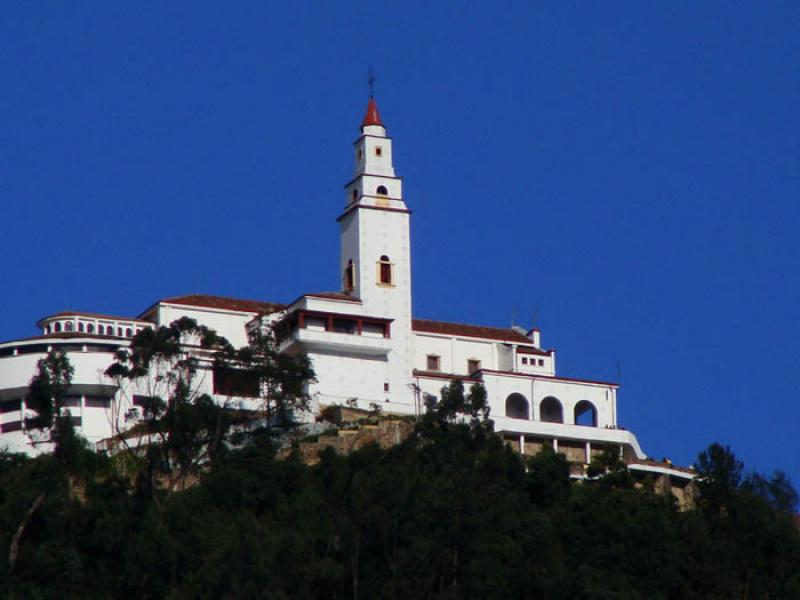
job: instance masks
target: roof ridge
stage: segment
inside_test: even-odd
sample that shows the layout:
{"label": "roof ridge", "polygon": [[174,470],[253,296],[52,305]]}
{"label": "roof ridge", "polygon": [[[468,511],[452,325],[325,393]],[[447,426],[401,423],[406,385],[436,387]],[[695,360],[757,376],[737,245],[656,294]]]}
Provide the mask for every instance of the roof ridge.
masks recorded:
{"label": "roof ridge", "polygon": [[288,306],[283,303],[228,296],[224,296],[209,294],[185,294],[178,296],[172,296],[158,300],[153,306],[163,303],[170,303],[191,306],[202,306],[227,310],[232,310],[240,312],[263,312],[265,308],[274,311],[279,310]]}
{"label": "roof ridge", "polygon": [[533,345],[533,341],[526,336],[511,328],[502,328],[493,326],[479,325],[422,319],[412,319],[412,330],[425,331],[432,333],[439,333],[445,335],[462,335],[473,337],[502,340]]}

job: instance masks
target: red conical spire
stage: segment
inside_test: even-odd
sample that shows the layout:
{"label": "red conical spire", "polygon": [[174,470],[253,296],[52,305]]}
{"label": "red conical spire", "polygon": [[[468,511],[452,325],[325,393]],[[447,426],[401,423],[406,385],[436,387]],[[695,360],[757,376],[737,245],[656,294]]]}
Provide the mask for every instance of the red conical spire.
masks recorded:
{"label": "red conical spire", "polygon": [[361,125],[362,128],[368,126],[374,125],[384,127],[378,111],[377,105],[373,97],[370,97],[367,108],[367,110]]}

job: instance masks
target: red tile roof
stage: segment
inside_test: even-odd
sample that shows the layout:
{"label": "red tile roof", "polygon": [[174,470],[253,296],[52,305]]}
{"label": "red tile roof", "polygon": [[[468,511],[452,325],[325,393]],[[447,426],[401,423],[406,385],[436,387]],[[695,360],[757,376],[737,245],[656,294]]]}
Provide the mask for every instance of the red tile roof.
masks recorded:
{"label": "red tile roof", "polygon": [[214,308],[226,310],[253,313],[272,313],[283,309],[287,306],[283,304],[251,300],[199,294],[186,295],[162,299],[159,303],[163,303]]}
{"label": "red tile roof", "polygon": [[417,319],[412,320],[412,327],[413,331],[443,334],[443,335],[462,336],[496,340],[527,344],[531,344],[531,340],[524,335],[512,329],[490,327]]}
{"label": "red tile roof", "polygon": [[367,110],[361,125],[362,128],[366,126],[375,125],[379,126],[383,126],[381,118],[378,111],[377,104],[372,96],[369,100]]}
{"label": "red tile roof", "polygon": [[553,351],[545,351],[541,349],[532,346],[528,346],[522,347],[522,346],[517,348],[517,352],[520,354],[529,354],[543,356],[550,356]]}
{"label": "red tile roof", "polygon": [[360,299],[354,296],[352,296],[343,292],[320,292],[318,293],[312,293],[304,294],[304,297],[308,297],[329,299],[352,302],[357,303],[361,303]]}

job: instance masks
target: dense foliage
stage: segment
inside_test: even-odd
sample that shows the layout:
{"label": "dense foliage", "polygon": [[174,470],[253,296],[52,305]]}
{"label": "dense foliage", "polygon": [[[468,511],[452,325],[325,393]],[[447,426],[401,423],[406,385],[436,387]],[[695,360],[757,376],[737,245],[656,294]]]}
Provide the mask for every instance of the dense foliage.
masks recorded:
{"label": "dense foliage", "polygon": [[[319,464],[310,468],[295,459],[277,461],[269,436],[256,437],[243,448],[219,455],[197,486],[170,494],[136,487],[113,460],[86,450],[75,435],[60,435],[58,453],[31,459],[6,454],[0,462],[0,595],[19,598],[115,597],[166,598],[552,598],[800,598],[800,535],[780,501],[793,492],[785,479],[742,477],[740,464],[728,449],[714,445],[699,458],[706,494],[698,509],[679,513],[673,502],[611,469],[595,480],[570,485],[564,457],[547,451],[525,463],[479,419],[483,402],[480,387],[467,394],[456,385],[443,395],[446,401],[418,425],[417,433],[401,445],[385,450],[370,446],[345,457],[324,451]],[[472,422],[461,424],[451,416],[454,409],[472,411]],[[11,562],[7,553],[16,542],[17,557]]]}

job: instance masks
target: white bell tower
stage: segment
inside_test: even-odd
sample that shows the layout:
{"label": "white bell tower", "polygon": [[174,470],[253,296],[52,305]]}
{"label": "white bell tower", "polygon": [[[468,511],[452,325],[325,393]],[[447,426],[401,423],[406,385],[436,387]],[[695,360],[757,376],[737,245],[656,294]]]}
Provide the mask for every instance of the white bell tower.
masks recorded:
{"label": "white bell tower", "polygon": [[[374,98],[370,97],[366,113],[361,125],[361,136],[354,142],[355,160],[354,178],[345,185],[345,211],[338,219],[341,229],[340,270],[344,292],[361,299],[365,315],[392,319],[390,336],[392,348],[387,359],[387,397],[392,405],[396,403],[407,404],[413,411],[414,401],[412,370],[410,229],[410,213],[403,199],[401,179],[395,175],[392,160],[392,140],[387,135]],[[399,406],[386,406],[388,410],[405,410]]]}

